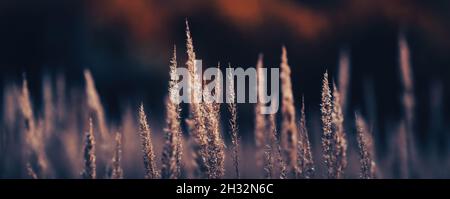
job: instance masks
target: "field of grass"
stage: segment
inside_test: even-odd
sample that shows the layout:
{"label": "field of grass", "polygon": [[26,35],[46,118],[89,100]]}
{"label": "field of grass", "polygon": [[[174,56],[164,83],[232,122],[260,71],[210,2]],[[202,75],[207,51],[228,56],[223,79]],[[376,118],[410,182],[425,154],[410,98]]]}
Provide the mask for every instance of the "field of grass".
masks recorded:
{"label": "field of grass", "polygon": [[[333,179],[356,178],[443,178],[450,177],[448,158],[435,151],[418,147],[417,133],[415,129],[416,120],[414,89],[408,44],[404,36],[400,34],[398,43],[399,67],[402,85],[402,120],[392,124],[388,132],[390,142],[382,144],[378,143],[377,135],[373,132],[373,123],[357,110],[349,110],[347,103],[350,75],[347,57],[342,56],[338,75],[334,77],[323,70],[322,89],[316,93],[321,96],[320,117],[308,113],[305,108],[306,100],[294,98],[292,76],[286,48],[282,47],[280,66],[281,76],[281,108],[277,114],[265,115],[260,113],[261,102],[254,104],[254,117],[246,119],[254,125],[254,132],[241,132],[239,128],[239,104],[234,102],[226,104],[201,102],[179,105],[166,98],[165,115],[151,115],[143,104],[129,108],[122,116],[122,121],[110,121],[102,104],[101,97],[96,88],[95,79],[89,70],[84,71],[85,87],[84,91],[66,88],[64,76],[57,76],[55,81],[45,77],[42,83],[42,104],[35,103],[30,94],[30,88],[25,75],[20,86],[13,83],[5,85],[3,95],[3,119],[1,123],[0,162],[0,178],[85,178],[89,179],[102,178],[120,179],[125,178],[207,178],[211,179],[222,178],[329,178]],[[190,81],[192,97],[201,96],[202,85],[197,83],[194,62],[196,58],[192,36],[187,25],[186,34],[186,47],[187,59],[183,62],[193,77]],[[168,96],[176,96],[175,69],[180,66],[175,49],[168,70],[170,74]],[[258,96],[262,91],[261,85],[266,83],[263,76],[258,75]],[[242,133],[254,135],[253,141],[240,140]],[[260,55],[256,65],[257,72],[263,67],[264,58]],[[151,119],[165,117],[166,124],[154,124]],[[388,155],[378,155],[379,147],[384,149]],[[182,108],[187,108],[188,115],[182,115]],[[228,85],[227,89],[234,90],[233,85]],[[235,99],[233,91],[230,98]]]}

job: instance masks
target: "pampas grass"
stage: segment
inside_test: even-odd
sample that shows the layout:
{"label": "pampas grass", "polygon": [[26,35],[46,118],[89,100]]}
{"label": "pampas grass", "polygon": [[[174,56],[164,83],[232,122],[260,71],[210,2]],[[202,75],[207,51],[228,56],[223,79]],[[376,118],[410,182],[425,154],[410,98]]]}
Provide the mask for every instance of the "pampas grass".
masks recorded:
{"label": "pampas grass", "polygon": [[[207,137],[208,137],[207,162],[209,170],[208,171],[208,178],[212,179],[221,178],[223,177],[225,170],[224,171],[225,157],[225,147],[220,130],[220,104],[215,102],[207,103],[209,102],[203,102],[204,110],[203,114],[206,125]],[[216,79],[215,92],[216,97],[221,91],[219,84],[221,81],[221,79]],[[215,78],[220,78],[217,74]],[[217,67],[220,68],[220,65]]]}
{"label": "pampas grass", "polygon": [[139,110],[139,128],[142,145],[143,158],[144,162],[145,170],[145,178],[154,179],[160,178],[160,176],[159,172],[156,167],[156,162],[155,153],[153,147],[151,132],[150,127],[149,127],[143,104],[141,104]]}
{"label": "pampas grass", "polygon": [[200,100],[202,96],[201,91],[201,80],[196,70],[195,63],[195,55],[193,43],[187,20],[186,21],[186,45],[188,57],[186,64],[186,66],[189,72],[189,88],[191,103],[189,104],[190,114],[189,118],[187,119],[187,123],[190,135],[193,137],[193,147],[195,163],[195,169],[198,176],[204,177],[208,177],[208,173],[210,170],[208,151],[209,146],[206,128],[204,118],[205,108],[201,102],[200,104]]}
{"label": "pampas grass", "polygon": [[166,118],[165,141],[162,158],[162,178],[167,178],[176,179],[180,177],[181,172],[182,144],[182,135],[180,123],[180,109],[178,103],[171,100],[178,100],[178,88],[176,80],[176,70],[177,66],[176,55],[176,47],[174,47],[173,57],[170,62],[170,73],[169,90],[169,94],[170,98],[166,100],[166,108],[167,114]]}
{"label": "pampas grass", "polygon": [[[388,125],[388,138],[392,138],[389,157],[379,162],[379,169],[375,163],[377,159],[374,140],[382,128],[371,127],[375,124],[375,117],[369,117],[367,121],[358,114],[355,115],[356,139],[348,139],[354,135],[352,130],[344,128],[351,123],[345,113],[349,97],[349,55],[343,50],[340,56],[338,85],[329,82],[333,77],[326,72],[323,76],[321,90],[317,90],[317,98],[321,94],[320,110],[314,104],[310,111],[306,111],[304,98],[301,99],[301,108],[297,114],[294,101],[294,87],[291,78],[291,69],[288,63],[286,49],[282,48],[281,64],[281,118],[277,122],[277,113],[266,115],[261,112],[268,104],[263,101],[268,81],[263,66],[263,56],[259,55],[257,63],[257,102],[254,107],[254,137],[245,137],[249,132],[245,125],[238,125],[238,113],[234,81],[231,70],[227,70],[227,104],[230,118],[222,118],[221,105],[216,102],[205,102],[200,99],[208,97],[203,91],[202,78],[200,69],[195,68],[196,55],[189,26],[186,20],[186,46],[187,56],[186,67],[189,74],[187,94],[193,102],[187,105],[188,115],[181,111],[182,105],[177,102],[179,96],[176,47],[170,62],[170,77],[168,89],[168,97],[165,102],[165,124],[155,124],[151,130],[142,102],[137,112],[132,110],[133,102],[126,104],[118,123],[108,121],[90,70],[84,70],[85,90],[77,88],[66,88],[64,77],[52,78],[45,76],[42,83],[42,99],[33,104],[27,79],[23,78],[22,86],[8,84],[3,90],[3,113],[0,140],[3,149],[0,154],[4,164],[0,165],[0,177],[55,178],[74,177],[92,179],[104,177],[114,179],[143,177],[152,179],[207,178],[249,177],[276,178],[321,178],[324,174],[328,178],[352,178],[357,174],[366,180],[382,176],[407,178],[424,176],[434,171],[419,171],[420,166],[429,166],[418,163],[419,154],[414,141],[415,124],[414,105],[414,90],[409,48],[403,34],[399,39],[399,59],[402,87],[401,101],[403,114],[399,121]],[[217,73],[215,82],[214,97],[222,96],[222,73]],[[324,160],[324,168],[313,162],[321,156]],[[221,118],[228,122],[229,128],[221,128]],[[230,137],[225,140],[223,129],[227,129]],[[365,87],[368,83],[360,86],[370,92],[374,87]],[[438,155],[423,159],[437,161]],[[108,134],[116,131],[115,138]],[[314,117],[320,111],[322,117]],[[43,107],[32,107],[38,103]],[[229,139],[229,150],[225,147]],[[374,111],[369,108],[367,115]],[[226,157],[230,153],[229,164]],[[182,134],[186,128],[187,136]],[[385,152],[381,145],[379,151]],[[186,118],[186,127],[182,122]],[[244,107],[241,111],[249,111]],[[253,143],[247,146],[249,140]],[[442,154],[446,151],[436,151]],[[161,165],[157,163],[160,157]]]}

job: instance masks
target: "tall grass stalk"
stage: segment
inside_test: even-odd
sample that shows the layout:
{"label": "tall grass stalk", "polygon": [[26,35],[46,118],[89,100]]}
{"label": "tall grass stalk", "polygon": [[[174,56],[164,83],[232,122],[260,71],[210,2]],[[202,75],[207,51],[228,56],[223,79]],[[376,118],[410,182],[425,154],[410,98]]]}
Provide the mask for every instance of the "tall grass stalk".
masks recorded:
{"label": "tall grass stalk", "polygon": [[309,142],[308,130],[306,124],[306,119],[304,97],[302,97],[302,101],[301,114],[299,125],[299,132],[297,148],[297,157],[299,172],[297,176],[297,177],[301,177],[307,179],[314,177],[315,172],[315,168],[312,155],[310,141]]}
{"label": "tall grass stalk", "polygon": [[344,117],[343,112],[341,106],[342,103],[340,94],[335,84],[333,82],[333,102],[332,121],[332,125],[334,133],[336,137],[336,149],[335,153],[336,159],[336,178],[343,178],[344,171],[347,166],[347,142],[345,133],[344,128]]}
{"label": "tall grass stalk", "polygon": [[176,68],[177,68],[176,53],[176,47],[174,47],[173,57],[170,62],[170,70],[169,93],[169,99],[166,100],[166,124],[167,126],[165,130],[165,142],[163,150],[162,161],[162,177],[167,178],[176,179],[180,177],[181,172],[182,144],[182,133],[180,123],[180,109],[179,105],[176,101],[178,100],[178,90]]}
{"label": "tall grass stalk", "polygon": [[95,86],[94,80],[90,71],[86,69],[84,72],[85,81],[86,85],[86,93],[88,105],[90,109],[95,115],[95,119],[97,120],[100,134],[102,139],[107,139],[108,133],[108,129],[106,123],[105,115],[103,106],[100,99],[99,95]]}
{"label": "tall grass stalk", "polygon": [[255,106],[255,127],[254,132],[256,152],[256,164],[257,168],[262,168],[264,163],[265,170],[267,173],[268,167],[268,155],[265,136],[266,130],[267,119],[265,115],[261,113],[261,108],[262,110],[263,105],[261,100],[263,100],[266,81],[263,71],[263,56],[264,55],[260,54],[256,65],[257,75],[257,92],[258,98],[257,102]]}
{"label": "tall grass stalk", "polygon": [[282,49],[281,64],[280,63],[281,75],[280,73],[282,92],[282,115],[281,138],[281,143],[283,150],[283,152],[290,170],[296,173],[298,172],[297,163],[297,147],[298,133],[296,123],[296,115],[294,103],[294,98],[292,88],[291,77],[291,70],[288,64],[287,52],[285,47],[283,45]]}
{"label": "tall grass stalk", "polygon": [[196,169],[197,176],[202,177],[208,177],[208,171],[210,170],[208,149],[209,146],[204,114],[205,112],[205,108],[201,102],[200,104],[200,100],[202,96],[202,91],[201,78],[198,74],[197,70],[195,66],[195,55],[192,37],[187,20],[186,21],[186,38],[187,36],[186,44],[188,59],[186,63],[187,68],[189,72],[189,88],[191,100],[191,103],[189,104],[190,114],[189,118],[187,119],[187,123],[190,135],[193,137],[193,145],[194,157],[196,164]]}
{"label": "tall grass stalk", "polygon": [[326,71],[323,78],[321,111],[322,115],[321,119],[322,121],[322,131],[323,129],[322,142],[323,156],[325,164],[327,171],[328,178],[333,178],[331,179],[337,178],[336,157],[336,135],[332,128],[332,118],[333,112],[332,97],[328,79],[328,74]]}
{"label": "tall grass stalk", "polygon": [[145,170],[145,178],[151,179],[155,179],[160,178],[160,174],[156,166],[156,160],[154,152],[152,137],[150,127],[149,127],[143,104],[141,104],[139,110],[139,127],[142,146],[143,157]]}
{"label": "tall grass stalk", "polygon": [[357,135],[357,139],[359,150],[360,157],[361,171],[360,177],[363,179],[371,179],[375,178],[376,166],[374,159],[374,146],[372,136],[368,130],[367,125],[365,121],[362,117],[357,114],[355,114],[356,125]]}
{"label": "tall grass stalk", "polygon": [[232,144],[232,154],[233,164],[235,171],[235,177],[239,179],[240,178],[239,163],[239,142],[240,142],[238,133],[237,114],[237,106],[235,101],[234,80],[232,75],[231,74],[231,70],[230,69],[227,75],[227,87],[229,96],[227,97],[231,100],[230,101],[227,106],[230,113],[229,125]]}
{"label": "tall grass stalk", "polygon": [[123,178],[123,174],[122,163],[121,164],[122,158],[122,134],[118,132],[116,132],[115,139],[115,148],[113,157],[112,162],[112,169],[111,178],[114,179],[121,179]]}
{"label": "tall grass stalk", "polygon": [[87,133],[86,132],[84,151],[84,169],[82,173],[82,177],[85,179],[96,179],[96,146],[94,134],[92,118],[90,116],[89,121],[89,129]]}

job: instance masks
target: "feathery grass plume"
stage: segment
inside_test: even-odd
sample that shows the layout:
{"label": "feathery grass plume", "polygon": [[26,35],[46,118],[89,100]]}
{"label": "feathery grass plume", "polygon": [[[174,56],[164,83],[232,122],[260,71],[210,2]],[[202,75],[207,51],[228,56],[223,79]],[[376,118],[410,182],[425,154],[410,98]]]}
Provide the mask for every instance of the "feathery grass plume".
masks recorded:
{"label": "feathery grass plume", "polygon": [[257,168],[261,168],[264,164],[264,167],[269,166],[265,162],[267,159],[267,154],[265,145],[266,141],[265,135],[267,120],[265,115],[261,113],[261,108],[262,110],[263,105],[261,101],[264,95],[264,86],[266,83],[265,77],[263,73],[263,56],[264,55],[260,54],[256,65],[257,73],[257,92],[258,98],[257,102],[255,106],[255,125],[254,134],[255,138],[256,156],[256,164]]}
{"label": "feathery grass plume", "polygon": [[306,117],[305,110],[304,97],[302,97],[301,117],[300,119],[299,128],[299,132],[297,148],[297,157],[299,172],[300,175],[296,177],[301,177],[307,179],[314,177],[315,169],[312,155],[310,142],[309,139],[308,132],[306,124]]}
{"label": "feathery grass plume", "polygon": [[347,105],[348,89],[350,81],[351,68],[350,61],[350,56],[348,50],[344,48],[345,49],[341,49],[339,57],[339,64],[338,89],[340,93],[341,100],[340,101],[342,109],[343,114],[347,113],[347,108],[346,110]]}
{"label": "feathery grass plume", "polygon": [[[220,128],[220,104],[214,101],[215,102],[208,102],[204,103],[204,111],[203,115],[206,125],[206,129],[208,140],[208,147],[207,154],[208,152],[207,160],[209,168],[208,173],[208,177],[213,179],[218,178],[222,178],[224,174],[225,152],[225,146],[221,135]],[[221,91],[221,80],[219,74],[217,74],[215,82],[215,96],[217,97]],[[220,68],[220,65],[217,67]]]}
{"label": "feathery grass plume", "polygon": [[291,70],[288,64],[287,52],[284,45],[282,48],[281,65],[280,63],[281,74],[280,74],[282,89],[282,115],[281,138],[281,144],[283,149],[283,153],[285,156],[287,161],[287,165],[289,165],[291,170],[296,173],[298,169],[297,166],[297,149],[298,133],[296,123],[296,116],[291,81]]}
{"label": "feathery grass plume", "polygon": [[332,128],[335,134],[336,138],[336,155],[335,153],[336,159],[336,178],[343,178],[344,171],[347,165],[347,142],[343,124],[344,120],[344,116],[341,107],[342,102],[341,101],[340,94],[337,88],[335,83],[333,81],[333,100],[332,123]]}
{"label": "feathery grass plume", "polygon": [[272,152],[272,158],[275,154],[276,160],[279,167],[279,178],[282,179],[287,179],[287,167],[286,163],[283,159],[282,148],[278,138],[277,132],[276,121],[276,114],[270,114],[269,117],[269,136],[271,148],[275,152]]}
{"label": "feathery grass plume", "polygon": [[322,117],[321,115],[323,133],[322,140],[323,156],[327,170],[328,178],[333,179],[337,177],[336,158],[336,136],[332,129],[332,117],[333,109],[331,91],[329,85],[328,77],[328,73],[326,71],[323,79],[322,96],[321,111]]}
{"label": "feathery grass plume", "polygon": [[186,63],[187,68],[189,72],[189,87],[190,93],[191,103],[189,103],[190,115],[188,119],[186,120],[190,135],[194,138],[193,147],[194,154],[197,168],[196,167],[196,172],[198,176],[203,177],[207,176],[207,174],[210,168],[208,161],[208,140],[206,128],[204,119],[205,107],[199,102],[202,96],[202,92],[201,77],[197,73],[195,65],[195,55],[193,43],[191,35],[189,28],[188,22],[186,19],[186,35],[187,39],[186,44],[188,59]]}
{"label": "feathery grass plume", "polygon": [[355,114],[356,125],[357,135],[357,139],[359,150],[360,156],[361,172],[361,176],[359,176],[363,179],[371,179],[375,178],[376,166],[374,159],[374,149],[373,140],[371,135],[369,131],[368,133],[367,125],[364,119],[356,113]]}
{"label": "feathery grass plume", "polygon": [[28,161],[26,165],[27,171],[27,175],[32,179],[38,179],[38,177],[36,173],[29,162]]}
{"label": "feathery grass plume", "polygon": [[230,113],[230,117],[229,122],[231,139],[232,143],[232,155],[233,163],[235,170],[235,177],[239,179],[240,178],[239,163],[239,137],[238,133],[237,114],[237,106],[235,101],[234,82],[233,77],[231,74],[231,70],[229,70],[227,76],[227,87],[229,95],[228,98],[230,99],[230,103],[228,103],[228,109]]}
{"label": "feathery grass plume", "polygon": [[182,144],[180,139],[182,135],[180,123],[180,108],[178,102],[178,89],[176,71],[177,66],[176,55],[176,47],[174,47],[173,57],[170,62],[170,76],[169,87],[168,89],[170,98],[166,100],[166,124],[167,126],[165,130],[165,141],[162,158],[162,178],[167,178],[176,179],[180,177],[181,168]]}
{"label": "feathery grass plume", "polygon": [[143,104],[141,103],[139,110],[139,127],[142,146],[143,157],[145,170],[145,178],[150,179],[156,179],[160,177],[159,171],[157,170],[156,165],[156,158],[155,158],[150,127],[149,127]]}
{"label": "feathery grass plume", "polygon": [[98,121],[98,125],[101,137],[103,139],[107,138],[108,133],[108,129],[106,123],[104,110],[99,96],[97,90],[95,86],[94,80],[91,73],[88,69],[84,69],[84,76],[86,84],[85,93],[86,91],[88,105],[91,110],[95,113],[96,118],[94,118]]}
{"label": "feathery grass plume", "polygon": [[33,157],[34,154],[36,157],[38,167],[38,171],[40,174],[42,176],[47,174],[49,168],[48,161],[42,139],[42,131],[38,130],[34,117],[27,81],[25,76],[23,80],[22,91],[20,97],[19,96],[20,109],[25,121],[25,128],[26,132],[25,136],[25,140],[28,146],[30,147],[28,153],[29,158]]}
{"label": "feathery grass plume", "polygon": [[[414,166],[416,163],[415,157],[417,157],[416,152],[414,134],[414,109],[415,105],[414,94],[414,86],[412,69],[410,55],[410,50],[406,39],[404,34],[400,33],[399,36],[398,46],[399,48],[399,62],[401,72],[403,91],[402,101],[403,107],[403,114],[405,119],[406,127],[406,138],[407,142],[406,149],[409,159],[407,160],[409,165]],[[408,168],[407,175],[408,178],[413,168]]]}
{"label": "feathery grass plume", "polygon": [[115,148],[112,163],[112,169],[111,178],[114,179],[122,179],[123,177],[123,170],[121,165],[122,153],[122,135],[118,132],[116,132],[115,139]]}
{"label": "feathery grass plume", "polygon": [[84,170],[81,176],[85,179],[95,179],[96,177],[96,156],[95,152],[96,150],[95,145],[95,141],[93,129],[93,124],[91,116],[89,119],[89,129],[87,133],[86,132],[84,151]]}

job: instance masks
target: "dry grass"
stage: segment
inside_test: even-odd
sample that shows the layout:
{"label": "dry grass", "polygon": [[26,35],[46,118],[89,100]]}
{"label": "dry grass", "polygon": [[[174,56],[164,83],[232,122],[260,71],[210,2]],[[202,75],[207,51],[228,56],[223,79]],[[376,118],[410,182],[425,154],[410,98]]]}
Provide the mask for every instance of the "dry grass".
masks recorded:
{"label": "dry grass", "polygon": [[182,133],[180,123],[180,109],[178,104],[171,100],[177,100],[177,96],[178,88],[176,82],[176,70],[177,66],[176,55],[176,47],[174,47],[174,51],[173,56],[170,62],[170,71],[169,92],[170,97],[166,101],[167,116],[166,117],[165,141],[162,158],[162,177],[167,178],[176,179],[180,177],[181,171],[182,145]]}
{"label": "dry grass", "polygon": [[355,120],[357,132],[357,140],[359,149],[360,157],[361,169],[361,173],[360,177],[364,179],[371,179],[375,178],[376,166],[374,159],[374,146],[372,137],[370,133],[367,128],[367,125],[364,119],[360,116],[356,114],[355,115]]}
{"label": "dry grass", "polygon": [[323,78],[321,111],[322,115],[321,119],[322,121],[322,128],[323,132],[322,141],[323,156],[327,170],[328,178],[337,178],[336,155],[336,135],[332,129],[333,117],[333,108],[331,91],[328,79],[328,74],[326,71]]}
{"label": "dry grass", "polygon": [[[258,100],[254,110],[254,137],[255,145],[240,140],[241,131],[238,127],[238,104],[235,100],[234,80],[227,79],[227,92],[231,101],[226,105],[231,117],[227,118],[231,146],[230,150],[226,150],[221,123],[220,103],[208,103],[201,101],[203,84],[194,66],[196,57],[190,30],[186,21],[186,39],[187,57],[186,66],[192,78],[189,79],[189,95],[193,102],[188,105],[189,115],[184,117],[181,110],[182,106],[169,99],[176,99],[178,94],[176,71],[177,65],[176,47],[170,62],[170,76],[166,106],[165,125],[150,126],[142,103],[137,113],[130,109],[119,124],[108,122],[90,70],[84,70],[85,91],[67,90],[63,78],[57,78],[54,90],[50,78],[45,78],[42,87],[42,108],[34,109],[27,81],[25,77],[21,86],[9,86],[5,88],[3,122],[2,128],[6,133],[1,138],[6,150],[1,152],[6,161],[3,170],[11,169],[11,162],[20,164],[22,169],[17,176],[25,176],[30,178],[79,177],[90,179],[106,176],[107,178],[120,179],[128,177],[163,178],[177,179],[182,178],[223,178],[230,177],[239,178],[252,177],[275,178],[319,178],[324,175],[328,178],[353,178],[358,173],[361,178],[370,179],[381,176],[383,164],[391,166],[387,160],[375,163],[376,155],[373,135],[376,136],[361,115],[356,115],[354,123],[345,113],[349,76],[343,75],[349,72],[348,54],[341,55],[338,86],[330,84],[328,72],[323,75],[322,83],[320,113],[322,135],[320,145],[314,142],[319,125],[313,125],[320,119],[313,116],[318,109],[314,106],[307,112],[304,98],[302,100],[298,123],[291,77],[291,69],[288,64],[286,49],[282,47],[281,66],[281,118],[279,124],[276,114],[265,115],[261,113],[264,87],[267,82],[263,73],[263,55],[258,56],[257,67],[257,89]],[[409,51],[406,40],[402,35],[399,40],[400,69],[403,85],[402,105],[404,113],[399,123],[395,123],[395,155],[392,162],[398,163],[400,177],[407,178],[417,171],[417,157],[414,139],[414,101],[413,82]],[[324,158],[325,168],[313,163],[320,155]],[[183,133],[184,127],[182,122],[185,118],[189,136],[184,137]],[[65,148],[56,154],[47,152],[61,146]],[[223,93],[223,88],[217,86],[213,94]],[[350,128],[344,127],[356,125],[356,138]],[[110,139],[109,131],[116,132],[115,139]],[[17,151],[18,156],[5,153],[5,151]],[[111,166],[111,173],[105,172],[105,165]],[[227,162],[225,157],[229,151],[231,163]],[[85,135],[80,135],[87,126],[89,128]],[[165,126],[163,132],[157,128],[161,126]],[[281,132],[278,136],[278,124],[281,128]],[[61,174],[61,168],[69,168]],[[96,130],[100,139],[96,139]],[[321,154],[316,148],[322,148]],[[142,148],[139,150],[139,140]],[[161,163],[157,162],[161,157]]]}
{"label": "dry grass", "polygon": [[188,22],[186,20],[186,38],[187,36],[186,44],[188,59],[186,63],[186,66],[190,74],[189,78],[189,87],[191,103],[189,104],[190,114],[189,118],[187,120],[186,119],[190,134],[193,138],[193,145],[192,145],[194,153],[195,165],[194,165],[197,175],[205,177],[209,177],[210,166],[208,160],[209,159],[208,152],[208,140],[206,128],[204,118],[205,120],[205,108],[200,101],[202,96],[201,91],[201,87],[202,87],[200,78],[196,71],[195,62],[195,55],[193,43],[191,35],[189,28]]}
{"label": "dry grass", "polygon": [[[263,56],[264,55],[260,54],[256,65],[257,75],[257,86],[258,100],[255,107],[255,128],[254,132],[256,151],[256,165],[258,168],[262,168],[264,162],[266,162],[265,167],[267,167],[268,155],[265,148],[266,139],[265,136],[267,119],[266,119],[265,115],[261,114],[261,110],[263,105],[261,101],[263,99],[264,91],[264,86],[266,83],[265,77],[263,74]],[[266,171],[269,168],[265,168]]]}
{"label": "dry grass", "polygon": [[112,162],[112,169],[111,178],[114,179],[122,179],[123,177],[123,170],[121,165],[122,157],[122,135],[118,132],[116,132],[115,141],[115,148],[113,157]]}
{"label": "dry grass", "polygon": [[344,124],[344,117],[343,112],[341,106],[342,105],[341,101],[340,94],[335,84],[333,84],[333,104],[332,121],[332,125],[336,138],[336,174],[336,178],[343,178],[344,171],[347,166],[347,142],[343,124]]}
{"label": "dry grass", "polygon": [[275,152],[272,152],[272,156],[275,156],[276,164],[274,163],[270,163],[273,165],[278,165],[279,169],[279,178],[282,179],[286,179],[288,178],[287,167],[285,160],[284,161],[283,156],[281,144],[278,138],[277,132],[276,119],[276,115],[274,114],[270,114],[269,117],[269,131],[270,135],[269,136],[271,148]]}
{"label": "dry grass", "polygon": [[145,113],[144,107],[141,103],[141,105],[139,109],[139,113],[140,135],[142,143],[142,147],[143,157],[145,169],[145,178],[153,179],[160,178],[160,175],[158,169],[157,171],[155,153],[153,148],[152,137],[150,128],[148,124],[147,117]]}
{"label": "dry grass", "polygon": [[229,125],[232,145],[232,156],[235,173],[235,177],[238,179],[240,178],[239,163],[239,137],[238,133],[237,114],[237,106],[235,101],[236,97],[235,98],[234,84],[234,80],[232,79],[231,70],[230,70],[227,75],[227,87],[229,95],[230,102],[228,104],[228,110],[230,113]]}
{"label": "dry grass", "polygon": [[[212,179],[221,178],[224,176],[225,171],[224,167],[225,161],[225,146],[220,130],[220,103],[215,102],[209,103],[204,101],[202,104],[204,112],[203,114],[206,125],[207,138],[208,142],[207,153],[207,162],[209,170],[208,171],[208,178]],[[220,81],[216,79],[215,92],[214,90],[216,96],[220,94],[222,91],[219,85]],[[220,70],[220,65],[218,67]]]}
{"label": "dry grass", "polygon": [[84,74],[86,85],[86,93],[88,105],[90,109],[94,114],[95,118],[98,122],[99,131],[102,139],[106,139],[108,135],[108,129],[106,123],[105,115],[103,106],[100,100],[100,99],[99,95],[95,86],[94,80],[90,71],[85,69]]}
{"label": "dry grass", "polygon": [[93,125],[92,118],[89,118],[89,129],[86,134],[84,150],[84,169],[82,173],[82,177],[86,179],[96,179],[96,150],[96,145],[94,135]]}
{"label": "dry grass", "polygon": [[281,138],[281,142],[284,154],[291,171],[298,173],[297,162],[297,149],[298,135],[296,123],[296,113],[294,103],[294,98],[292,90],[291,79],[291,70],[288,61],[286,49],[283,45],[282,50],[281,62],[280,66],[281,72],[280,76],[281,80],[282,98],[282,106],[281,111],[282,115]]}
{"label": "dry grass", "polygon": [[33,112],[32,103],[30,97],[27,81],[24,76],[21,94],[19,98],[20,109],[24,120],[25,128],[25,141],[28,147],[26,151],[27,153],[27,158],[35,161],[38,168],[37,171],[40,176],[44,176],[48,174],[49,170],[48,160],[43,143],[42,129],[37,125],[34,116]]}
{"label": "dry grass", "polygon": [[299,132],[297,148],[297,155],[298,167],[299,171],[296,177],[298,178],[299,177],[309,179],[313,177],[314,177],[315,169],[309,138],[308,132],[306,124],[306,116],[305,111],[304,96],[302,99],[301,116],[299,124]]}

